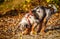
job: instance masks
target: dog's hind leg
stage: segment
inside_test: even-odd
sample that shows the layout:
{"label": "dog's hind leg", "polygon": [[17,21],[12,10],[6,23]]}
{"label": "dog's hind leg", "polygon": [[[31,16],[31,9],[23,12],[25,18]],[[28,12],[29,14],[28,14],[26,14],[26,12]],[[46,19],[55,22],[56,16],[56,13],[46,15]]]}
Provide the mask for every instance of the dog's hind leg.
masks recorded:
{"label": "dog's hind leg", "polygon": [[40,24],[38,23],[34,23],[32,26],[31,33],[30,31],[31,36],[33,34],[38,34],[38,32],[40,28]]}

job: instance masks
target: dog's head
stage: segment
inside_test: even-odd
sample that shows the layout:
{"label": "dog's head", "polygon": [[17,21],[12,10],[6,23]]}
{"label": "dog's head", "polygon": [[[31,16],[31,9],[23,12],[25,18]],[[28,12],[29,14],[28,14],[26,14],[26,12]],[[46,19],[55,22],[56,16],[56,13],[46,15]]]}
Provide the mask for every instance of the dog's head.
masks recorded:
{"label": "dog's head", "polygon": [[38,6],[32,10],[32,12],[36,17],[37,18],[42,19],[44,12],[43,8],[45,7],[42,6]]}

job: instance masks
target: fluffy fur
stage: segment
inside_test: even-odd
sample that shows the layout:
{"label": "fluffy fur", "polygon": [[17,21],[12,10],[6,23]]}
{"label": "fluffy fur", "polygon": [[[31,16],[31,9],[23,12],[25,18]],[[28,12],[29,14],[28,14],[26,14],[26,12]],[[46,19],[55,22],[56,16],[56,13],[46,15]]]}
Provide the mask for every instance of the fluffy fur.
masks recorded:
{"label": "fluffy fur", "polygon": [[45,32],[44,31],[46,27],[46,24],[49,19],[51,15],[57,12],[57,8],[54,6],[56,5],[50,4],[49,7],[39,6],[33,9],[33,11],[32,11],[35,16],[40,20],[41,23],[42,21],[42,27],[41,32]]}
{"label": "fluffy fur", "polygon": [[[32,9],[32,11],[26,14],[22,19],[19,24],[19,29],[20,29],[22,34],[29,34],[27,33],[33,34],[35,32],[39,32],[39,28],[40,29],[42,30],[40,30],[41,32],[45,30],[44,29],[46,26],[45,25],[48,20],[53,13],[57,12],[57,10],[55,6],[53,4],[52,8],[54,9],[52,10],[49,8],[42,6],[37,6],[36,8]],[[44,19],[44,17],[46,21],[44,23],[43,21]],[[42,25],[39,24],[43,22],[43,27]],[[51,8],[51,5],[49,5],[50,6]],[[43,28],[41,28],[41,27],[42,27]]]}
{"label": "fluffy fur", "polygon": [[[22,18],[22,20],[20,21],[20,23],[19,23],[20,26],[19,29],[21,30],[22,34],[27,34],[27,33],[30,33],[31,30],[31,35],[33,33],[34,30],[33,30],[33,28],[35,28],[37,26],[37,24],[39,24],[39,20],[38,19],[36,19],[34,15],[31,15],[30,13],[28,13]],[[34,24],[34,27],[31,26]],[[32,29],[31,29],[32,28]]]}

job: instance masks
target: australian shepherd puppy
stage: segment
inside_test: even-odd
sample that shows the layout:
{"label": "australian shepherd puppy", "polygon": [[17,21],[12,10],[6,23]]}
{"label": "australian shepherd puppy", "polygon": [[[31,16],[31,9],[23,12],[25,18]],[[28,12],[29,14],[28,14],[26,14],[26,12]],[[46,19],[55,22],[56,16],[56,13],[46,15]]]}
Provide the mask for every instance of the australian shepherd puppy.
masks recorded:
{"label": "australian shepherd puppy", "polygon": [[[19,29],[20,29],[22,34],[30,34],[28,33],[33,34],[35,32],[39,32],[39,28],[40,29],[42,29],[40,31],[43,32],[46,26],[45,25],[48,20],[53,13],[57,12],[57,8],[53,5],[51,4],[50,6],[49,4],[49,8],[42,6],[38,6],[30,11],[29,13],[25,14],[25,15],[22,19],[19,24]],[[46,21],[44,23],[43,21],[44,19],[44,17]],[[42,25],[39,24],[43,22],[43,27]],[[52,8],[52,9],[51,10],[51,8]],[[42,27],[43,28],[41,28],[41,27]]]}

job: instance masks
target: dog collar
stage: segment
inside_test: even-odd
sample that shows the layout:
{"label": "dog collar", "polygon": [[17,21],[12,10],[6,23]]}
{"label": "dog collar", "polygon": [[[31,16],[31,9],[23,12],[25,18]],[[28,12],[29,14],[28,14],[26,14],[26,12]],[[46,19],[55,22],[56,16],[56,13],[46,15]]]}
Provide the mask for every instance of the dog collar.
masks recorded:
{"label": "dog collar", "polygon": [[30,9],[29,12],[29,13],[26,17],[28,21],[29,25],[31,25],[31,23],[29,19],[28,19],[30,15],[33,16],[34,16],[34,15]]}

